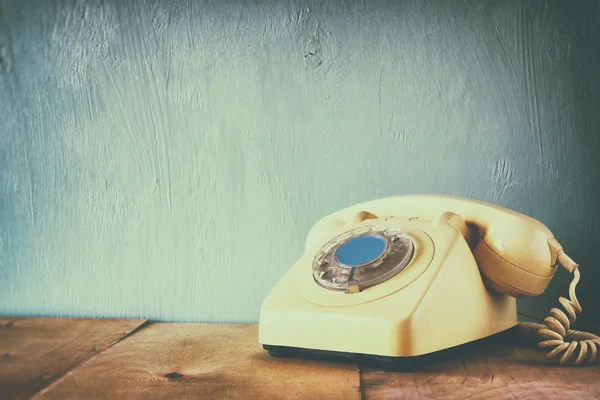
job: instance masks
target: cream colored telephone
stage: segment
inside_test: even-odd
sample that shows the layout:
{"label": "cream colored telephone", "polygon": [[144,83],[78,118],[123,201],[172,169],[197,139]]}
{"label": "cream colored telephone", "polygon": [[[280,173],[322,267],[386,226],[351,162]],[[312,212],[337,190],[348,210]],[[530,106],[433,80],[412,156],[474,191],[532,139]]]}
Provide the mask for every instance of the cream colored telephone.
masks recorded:
{"label": "cream colored telephone", "polygon": [[547,357],[560,357],[560,363],[594,363],[600,343],[600,338],[592,334],[570,330],[570,325],[582,309],[575,295],[575,289],[580,277],[577,264],[567,256],[549,229],[539,221],[513,211],[482,202],[449,196],[411,195],[373,200],[340,210],[318,221],[308,233],[304,254],[276,285],[262,304],[259,327],[259,342],[274,356],[289,348],[396,358],[424,355],[486,337],[518,325],[515,297],[540,295],[545,290],[560,264],[574,275],[570,288],[570,299],[559,298],[564,311],[554,307],[544,325],[524,324],[524,328],[539,330],[540,347],[551,349]]}

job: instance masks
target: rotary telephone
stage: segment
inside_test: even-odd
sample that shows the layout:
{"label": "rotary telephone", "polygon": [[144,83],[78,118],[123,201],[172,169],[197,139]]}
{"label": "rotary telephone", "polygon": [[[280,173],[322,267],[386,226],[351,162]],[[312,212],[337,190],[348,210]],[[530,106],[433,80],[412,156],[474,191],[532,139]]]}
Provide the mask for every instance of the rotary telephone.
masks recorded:
{"label": "rotary telephone", "polygon": [[[550,230],[542,223],[525,215],[488,203],[451,196],[408,195],[377,199],[345,208],[319,220],[308,233],[304,253],[270,292],[262,304],[259,325],[259,343],[275,357],[292,350],[339,354],[350,354],[395,359],[429,354],[483,338],[517,326],[537,331],[539,347],[549,349],[548,358],[559,358],[562,364],[592,364],[596,359],[600,336],[569,329],[582,309],[574,291],[580,278],[579,266],[565,252]],[[517,319],[516,297],[542,295],[554,275],[559,264],[573,274],[568,298],[561,297],[559,301],[564,310],[553,308],[543,324],[519,323]]]}

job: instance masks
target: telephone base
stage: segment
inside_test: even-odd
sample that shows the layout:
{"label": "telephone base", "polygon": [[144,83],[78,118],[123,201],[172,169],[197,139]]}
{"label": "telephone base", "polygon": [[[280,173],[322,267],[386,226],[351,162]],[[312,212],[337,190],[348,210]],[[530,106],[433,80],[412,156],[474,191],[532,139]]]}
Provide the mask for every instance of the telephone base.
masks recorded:
{"label": "telephone base", "polygon": [[[517,325],[516,299],[487,289],[469,246],[460,233],[447,225],[434,225],[431,221],[395,219],[377,222],[401,229],[409,235],[414,245],[414,253],[410,264],[393,278],[357,293],[347,294],[326,289],[316,283],[311,272],[314,255],[318,249],[307,251],[269,293],[261,308],[259,328],[259,343],[263,345],[317,350],[347,354],[358,353],[386,359],[421,356],[451,348],[499,333]],[[275,353],[282,348],[273,347]]]}

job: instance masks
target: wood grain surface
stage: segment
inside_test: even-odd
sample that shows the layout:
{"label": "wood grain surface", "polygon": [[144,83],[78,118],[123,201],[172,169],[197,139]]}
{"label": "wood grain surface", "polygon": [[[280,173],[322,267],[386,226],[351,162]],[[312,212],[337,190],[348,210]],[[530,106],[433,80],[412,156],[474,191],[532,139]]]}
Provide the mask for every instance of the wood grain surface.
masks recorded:
{"label": "wood grain surface", "polygon": [[138,399],[171,399],[190,398],[213,399],[235,398],[252,399],[359,399],[359,375],[356,366],[331,364],[308,361],[270,358],[257,341],[257,325],[163,324],[154,324],[147,326],[71,373],[67,379],[62,380],[41,393],[37,398],[52,399],[78,399],[84,395],[91,398]]}
{"label": "wood grain surface", "polygon": [[573,367],[563,367],[545,357],[546,353],[535,348],[525,346],[522,339],[513,335],[500,335],[463,346],[436,358],[436,362],[423,364],[412,368],[408,366],[404,372],[389,372],[368,368],[361,368],[361,389],[365,399],[475,399],[593,399],[600,398],[600,365]]}
{"label": "wood grain surface", "polygon": [[145,320],[84,319],[0,318],[0,398],[4,400],[28,398],[49,384],[65,375],[69,371],[98,354],[124,337],[143,324]]}
{"label": "wood grain surface", "polygon": [[147,323],[140,327],[142,320],[84,320],[0,318],[0,399],[76,399],[87,398],[134,399],[191,398],[214,399],[232,398],[249,399],[465,399],[589,399],[600,398],[600,365],[581,367],[561,367],[545,359],[544,352],[525,346],[525,338],[517,331],[509,332],[432,355],[408,360],[395,372],[349,363],[270,357],[257,342],[257,325],[179,324]]}

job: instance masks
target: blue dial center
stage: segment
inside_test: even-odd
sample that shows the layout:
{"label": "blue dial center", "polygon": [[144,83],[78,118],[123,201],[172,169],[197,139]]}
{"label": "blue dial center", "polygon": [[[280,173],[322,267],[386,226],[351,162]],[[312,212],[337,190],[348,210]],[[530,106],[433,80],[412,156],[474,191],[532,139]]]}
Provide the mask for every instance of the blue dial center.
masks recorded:
{"label": "blue dial center", "polygon": [[345,243],[338,248],[336,252],[336,256],[337,260],[348,267],[352,267],[371,262],[375,260],[382,255],[386,248],[386,243],[384,239],[378,236],[368,235],[354,238]]}

